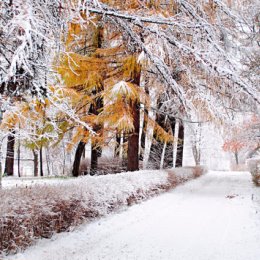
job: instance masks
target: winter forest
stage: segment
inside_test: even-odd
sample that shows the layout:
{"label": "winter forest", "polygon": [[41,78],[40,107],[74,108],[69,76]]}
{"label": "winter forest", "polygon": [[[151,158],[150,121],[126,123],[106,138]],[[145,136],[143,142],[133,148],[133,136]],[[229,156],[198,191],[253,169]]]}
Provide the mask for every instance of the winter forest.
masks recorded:
{"label": "winter forest", "polygon": [[[204,174],[214,176],[220,182],[219,178],[238,178],[242,187],[248,172],[254,183],[252,195],[260,206],[260,195],[257,187],[260,183],[260,87],[259,83],[260,61],[260,2],[256,0],[96,0],[0,0],[0,238],[0,257],[18,253],[34,244],[36,239],[51,237],[94,218],[104,216],[124,205],[129,206],[173,188],[189,180],[181,189],[205,178]],[[103,251],[104,255],[92,251],[89,244],[89,258],[83,254],[76,257],[55,253],[36,258],[30,250],[28,255],[21,253],[15,259],[117,259],[173,259],[174,253],[149,256],[142,253],[124,255]],[[220,260],[231,259],[260,259],[260,248],[252,248],[253,257],[220,255],[210,259]],[[231,200],[240,196],[240,190],[223,196]],[[176,259],[191,259],[191,256],[179,255]],[[230,186],[227,182],[223,192]],[[255,234],[260,242],[260,233]]]}

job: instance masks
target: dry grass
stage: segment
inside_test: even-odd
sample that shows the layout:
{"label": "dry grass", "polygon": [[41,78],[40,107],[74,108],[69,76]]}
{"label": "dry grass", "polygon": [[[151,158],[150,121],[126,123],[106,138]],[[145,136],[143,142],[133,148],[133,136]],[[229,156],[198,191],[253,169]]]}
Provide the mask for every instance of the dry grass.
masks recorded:
{"label": "dry grass", "polygon": [[[126,166],[123,166],[123,163],[121,159],[116,157],[101,157],[98,162],[97,175],[101,175],[112,174],[118,173],[126,171]],[[81,162],[80,167],[80,171],[81,175],[85,175],[90,173],[90,160],[88,159],[83,159]]]}
{"label": "dry grass", "polygon": [[237,164],[239,165],[235,164],[232,164],[231,167],[231,171],[247,171],[248,169],[246,164]]}
{"label": "dry grass", "polygon": [[34,243],[36,239],[43,238],[49,238],[55,233],[67,231],[85,221],[96,217],[105,215],[123,206],[128,206],[168,190],[190,179],[195,178],[203,174],[203,169],[195,167],[187,169],[182,172],[182,170],[154,171],[146,171],[131,173],[124,173],[116,175],[110,175],[95,177],[85,177],[55,185],[36,185],[25,187],[7,189],[0,191],[2,202],[0,206],[0,253],[6,254],[15,253],[26,248]]}

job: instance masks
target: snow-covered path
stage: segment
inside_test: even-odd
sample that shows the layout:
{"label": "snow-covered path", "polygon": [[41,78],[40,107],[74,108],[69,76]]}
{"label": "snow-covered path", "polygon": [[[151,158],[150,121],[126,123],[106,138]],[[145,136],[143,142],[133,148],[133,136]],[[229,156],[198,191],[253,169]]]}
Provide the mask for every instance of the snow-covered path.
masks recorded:
{"label": "snow-covered path", "polygon": [[129,208],[125,211],[121,212],[82,226],[73,232],[54,236],[52,240],[42,240],[22,254],[15,255],[7,259],[32,260],[91,260],[104,259],[115,260],[136,259],[144,260],[148,259],[187,260],[260,260],[260,188],[256,188],[251,182],[250,175],[244,172],[209,172],[207,175],[178,187],[170,192]]}

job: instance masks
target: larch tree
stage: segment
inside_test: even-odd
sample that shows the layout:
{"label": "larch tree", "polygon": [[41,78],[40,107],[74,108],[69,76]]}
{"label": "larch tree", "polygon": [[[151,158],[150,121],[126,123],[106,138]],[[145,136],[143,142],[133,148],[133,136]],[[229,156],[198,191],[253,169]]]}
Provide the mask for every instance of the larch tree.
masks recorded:
{"label": "larch tree", "polygon": [[67,88],[78,92],[79,96],[77,112],[83,120],[89,123],[94,134],[89,134],[89,130],[79,125],[78,130],[81,131],[81,135],[77,134],[77,128],[76,133],[79,137],[78,145],[76,150],[72,173],[74,177],[79,175],[79,168],[82,155],[87,141],[91,140],[91,165],[90,170],[92,175],[94,175],[97,169],[97,162],[101,152],[101,147],[98,141],[97,135],[101,135],[102,129],[102,125],[96,121],[96,118],[102,109],[103,103],[100,93],[103,89],[103,85],[105,66],[102,62],[105,63],[99,56],[97,50],[102,48],[102,27],[92,25],[88,25],[86,29],[83,24],[71,23],[69,33],[66,40],[67,54],[61,57],[61,62],[58,70]]}
{"label": "larch tree", "polygon": [[[97,133],[97,137],[91,135],[92,140],[100,138],[98,129],[96,129],[96,125],[106,125],[105,129],[106,133],[109,130],[107,125],[114,129],[109,131],[114,133],[123,132],[128,133],[128,170],[135,170],[139,169],[139,162],[138,153],[139,145],[140,97],[138,97],[141,74],[141,67],[137,60],[137,56],[130,53],[134,51],[130,51],[122,47],[122,38],[120,30],[118,35],[112,35],[112,40],[107,40],[106,44],[116,45],[116,47],[103,49],[98,46],[93,45],[91,42],[96,43],[97,41],[86,34],[86,29],[78,24],[74,24],[74,29],[79,30],[74,32],[78,39],[71,40],[71,36],[68,37],[70,42],[78,42],[77,48],[81,46],[79,55],[76,51],[65,56],[58,70],[68,88],[73,88],[86,93],[81,93],[88,99],[86,103],[80,105],[84,107],[89,106],[85,111],[87,114],[85,118],[89,120],[88,123],[92,126],[92,130]],[[93,110],[98,103],[103,102],[99,95],[102,91],[106,105],[104,108],[104,112],[96,113],[98,109]],[[120,110],[127,112],[121,116],[131,119],[127,123],[132,122],[133,127],[129,133],[130,126],[122,122],[122,118],[119,118]],[[79,158],[84,148],[84,142],[80,141],[75,158]],[[75,159],[75,173],[78,173],[79,161]],[[114,92],[113,95],[120,97],[119,101],[110,96],[112,88]],[[98,91],[94,90],[95,95],[93,100],[93,87],[99,87]],[[88,129],[86,129],[86,140],[90,137]],[[130,95],[130,91],[137,93],[137,97],[134,95]],[[88,33],[92,31],[90,24],[88,27]],[[86,50],[88,46],[90,50],[84,53],[81,50]],[[121,87],[118,87],[117,82],[122,82]],[[106,115],[110,108],[111,116]],[[112,86],[117,86],[119,91],[118,93],[114,90],[117,88]],[[122,94],[124,88],[128,88],[125,93]],[[93,123],[97,119],[100,123]],[[83,42],[87,47],[82,46]],[[81,39],[85,37],[85,42]],[[99,34],[92,33],[95,36]],[[123,108],[127,105],[127,109]],[[118,122],[114,122],[117,118]],[[90,68],[89,64],[93,65]],[[119,115],[115,116],[116,112]]]}

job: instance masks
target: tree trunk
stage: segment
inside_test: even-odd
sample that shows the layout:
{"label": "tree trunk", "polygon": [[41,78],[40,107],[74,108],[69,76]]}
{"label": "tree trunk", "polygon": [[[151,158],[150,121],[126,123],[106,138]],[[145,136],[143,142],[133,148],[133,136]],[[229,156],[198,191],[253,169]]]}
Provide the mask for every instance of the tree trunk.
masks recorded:
{"label": "tree trunk", "polygon": [[145,146],[145,142],[146,134],[145,129],[147,129],[146,122],[146,117],[145,113],[149,114],[148,113],[148,112],[144,105],[143,107],[140,107],[140,119],[139,136],[139,160],[143,161],[144,159]]}
{"label": "tree trunk", "polygon": [[[131,133],[128,139],[128,150],[127,154],[128,156],[127,167],[127,171],[135,171],[139,170],[139,139],[140,119],[140,105],[137,101],[133,101],[130,105],[132,113],[134,129],[133,133]],[[137,70],[133,72],[133,76],[132,83],[138,86],[140,86],[140,82],[141,70],[139,69],[135,69]]]}
{"label": "tree trunk", "polygon": [[120,157],[121,141],[121,133],[117,133],[115,138],[116,144],[115,142],[114,154],[114,158]]}
{"label": "tree trunk", "polygon": [[[153,121],[157,120],[156,119],[156,114],[154,111],[150,110],[149,109],[148,114],[147,112],[148,116],[146,126],[146,131],[144,145],[143,162],[143,169],[145,169],[147,168],[150,155],[153,139],[154,131],[154,127],[155,125]],[[149,120],[150,119],[152,120]]]}
{"label": "tree trunk", "polygon": [[49,149],[47,146],[45,150],[46,154],[45,156],[46,158],[46,163],[47,171],[47,175],[50,176],[50,162]]}
{"label": "tree trunk", "polygon": [[[99,146],[99,144],[95,142],[95,141],[92,137],[91,142],[91,160],[90,171],[90,175],[94,175],[97,173],[98,159],[100,156],[101,158],[102,150],[101,146]],[[93,115],[98,115],[101,108],[102,110],[103,106],[103,100],[101,97],[97,97],[99,98],[96,98],[95,103],[91,105],[90,109],[90,113],[95,114]],[[99,124],[97,124],[93,126],[93,130],[97,133],[103,128],[103,126]]]}
{"label": "tree trunk", "polygon": [[174,136],[173,151],[173,165],[172,165],[174,169],[176,166],[177,157],[178,145],[179,129],[179,121],[177,118],[175,121],[174,132]]}
{"label": "tree trunk", "polygon": [[42,178],[44,174],[43,173],[43,150],[41,146],[39,153],[40,153],[40,175]]}
{"label": "tree trunk", "polygon": [[32,149],[33,155],[34,160],[33,158],[34,168],[34,176],[37,177],[38,175],[38,155],[37,151],[33,150]]}
{"label": "tree trunk", "polygon": [[[148,121],[150,111],[150,107],[156,107],[157,101],[155,98],[150,98],[151,103],[147,104],[147,103],[146,99],[141,97],[140,101],[144,104],[140,106],[140,130],[139,134],[142,136],[139,136],[139,158],[142,162],[142,168],[145,169],[148,161],[149,157],[148,153],[150,153],[150,149],[147,149],[147,143],[146,145],[147,137],[147,132],[146,132],[149,128],[148,124],[149,120]],[[144,84],[143,88],[145,92],[146,96],[150,96],[150,90],[148,86],[148,84]],[[147,162],[146,160],[147,154],[148,156]],[[141,88],[141,83],[140,86]]]}
{"label": "tree trunk", "polygon": [[176,167],[182,167],[183,156],[183,152],[184,136],[184,127],[182,123],[180,123],[179,128],[178,146],[177,153],[176,163]]}
{"label": "tree trunk", "polygon": [[9,176],[13,176],[14,174],[14,150],[15,140],[14,133],[15,135],[15,130],[11,130],[11,132],[8,136],[7,143],[7,148],[5,164],[5,170],[4,172]]}
{"label": "tree trunk", "polygon": [[18,138],[17,156],[17,160],[18,170],[18,176],[21,177],[20,166],[20,160],[21,162],[20,157],[21,152],[20,154],[21,148],[20,140]]}
{"label": "tree trunk", "polygon": [[[66,150],[65,145],[63,140],[62,144],[63,154],[63,164],[62,175],[65,175],[66,159]],[[83,153],[84,159],[85,157],[85,148],[84,146]]]}
{"label": "tree trunk", "polygon": [[164,142],[163,149],[161,156],[160,167],[160,169],[163,169],[164,162],[165,154],[167,144],[168,143]]}
{"label": "tree trunk", "polygon": [[72,174],[74,177],[78,177],[80,173],[79,172],[80,163],[81,159],[84,149],[85,145],[86,145],[85,142],[80,141],[77,147],[76,151],[73,165]]}
{"label": "tree trunk", "polygon": [[85,159],[86,157],[86,151],[85,147],[84,147],[82,155],[82,158]]}
{"label": "tree trunk", "polygon": [[92,144],[91,151],[91,160],[90,175],[94,175],[97,174],[98,158],[101,157],[102,151],[101,147],[94,147],[94,144]]}
{"label": "tree trunk", "polygon": [[132,112],[134,127],[134,132],[130,134],[129,138],[128,139],[128,153],[127,151],[128,156],[127,171],[134,171],[139,170],[139,150],[138,152],[139,146],[139,117],[140,113],[139,109],[139,105],[135,102],[132,107]]}
{"label": "tree trunk", "polygon": [[239,164],[238,153],[236,150],[234,154],[235,158],[236,164],[237,166]]}

